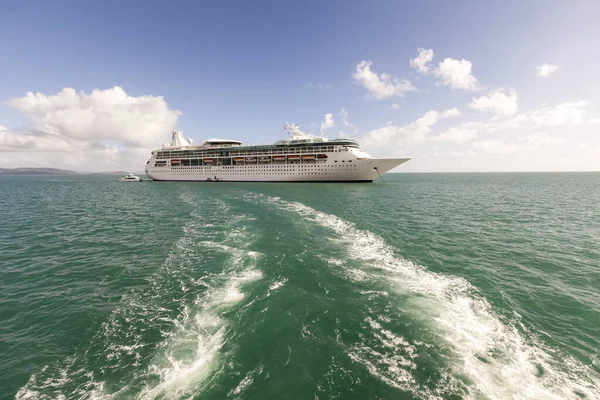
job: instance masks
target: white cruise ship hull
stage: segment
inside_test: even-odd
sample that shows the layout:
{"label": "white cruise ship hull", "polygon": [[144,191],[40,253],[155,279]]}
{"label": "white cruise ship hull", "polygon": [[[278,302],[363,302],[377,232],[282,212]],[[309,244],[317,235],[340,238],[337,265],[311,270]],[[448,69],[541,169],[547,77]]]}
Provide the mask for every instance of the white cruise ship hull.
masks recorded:
{"label": "white cruise ship hull", "polygon": [[301,133],[296,125],[285,124],[290,131],[291,137],[268,145],[243,146],[241,141],[225,139],[210,139],[199,145],[194,145],[191,140],[186,141],[181,132],[174,131],[171,144],[164,144],[163,148],[153,150],[150,158],[146,164],[146,174],[155,181],[236,182],[371,182],[380,176],[410,159],[411,158],[397,158],[377,159],[362,150],[355,140],[346,138],[329,139]]}
{"label": "white cruise ship hull", "polygon": [[337,160],[333,156],[324,163],[301,163],[285,164],[269,163],[265,164],[259,163],[225,166],[221,165],[211,166],[207,165],[199,166],[165,166],[155,167],[151,160],[146,170],[146,174],[155,181],[190,181],[255,182],[371,182],[380,176],[410,159],[406,158]]}

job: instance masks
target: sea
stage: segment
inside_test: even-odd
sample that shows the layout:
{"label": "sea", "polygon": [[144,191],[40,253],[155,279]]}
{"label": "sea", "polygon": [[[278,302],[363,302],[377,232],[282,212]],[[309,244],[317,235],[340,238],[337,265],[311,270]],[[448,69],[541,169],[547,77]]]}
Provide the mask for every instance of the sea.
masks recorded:
{"label": "sea", "polygon": [[600,173],[535,173],[386,174],[383,181],[365,184],[321,183],[247,183],[117,182],[118,177],[102,175],[0,176],[0,399],[587,399],[600,399]]}

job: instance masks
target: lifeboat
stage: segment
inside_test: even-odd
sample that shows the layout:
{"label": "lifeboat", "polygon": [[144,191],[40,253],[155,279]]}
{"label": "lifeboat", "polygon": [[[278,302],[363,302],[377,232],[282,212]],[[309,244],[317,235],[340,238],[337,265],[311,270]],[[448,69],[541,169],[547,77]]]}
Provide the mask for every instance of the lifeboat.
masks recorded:
{"label": "lifeboat", "polygon": [[319,154],[318,153],[317,158],[321,159],[325,159],[329,157],[325,154]]}
{"label": "lifeboat", "polygon": [[287,157],[289,161],[290,160],[296,161],[300,159],[300,156],[298,155],[290,155]]}
{"label": "lifeboat", "polygon": [[245,160],[247,162],[256,162],[256,157],[246,157]]}
{"label": "lifeboat", "polygon": [[314,155],[302,155],[302,160],[313,160],[317,157]]}
{"label": "lifeboat", "polygon": [[214,163],[215,160],[211,158],[204,158],[203,161],[204,163],[209,164]]}
{"label": "lifeboat", "polygon": [[286,157],[284,156],[274,156],[273,159],[274,162],[284,162],[286,159]]}
{"label": "lifeboat", "polygon": [[171,162],[171,166],[180,166],[181,164],[181,160],[176,159],[172,159]]}
{"label": "lifeboat", "polygon": [[271,157],[267,156],[261,156],[260,158],[259,156],[259,161],[264,162],[266,162],[271,161]]}
{"label": "lifeboat", "polygon": [[244,158],[242,157],[235,157],[234,160],[236,162],[243,162],[244,160]]}

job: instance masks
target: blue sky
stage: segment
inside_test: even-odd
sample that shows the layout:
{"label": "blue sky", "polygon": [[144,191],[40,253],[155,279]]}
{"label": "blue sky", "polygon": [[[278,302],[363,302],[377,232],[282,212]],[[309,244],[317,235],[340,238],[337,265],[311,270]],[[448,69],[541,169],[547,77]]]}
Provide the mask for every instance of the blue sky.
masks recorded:
{"label": "blue sky", "polygon": [[[396,171],[600,170],[600,141],[596,132],[600,126],[599,86],[597,82],[600,2],[516,1],[503,2],[445,1],[405,2],[168,2],[164,1],[44,2],[3,2],[0,12],[0,77],[0,167],[31,166],[69,167],[80,170],[143,169],[148,149],[168,140],[170,129],[177,128],[197,142],[212,137],[229,137],[249,143],[271,142],[284,136],[283,121],[297,122],[304,130],[335,137],[341,134],[359,139],[373,156],[396,156],[409,154],[415,158]],[[409,62],[419,56],[419,47],[435,54],[421,71]],[[545,64],[554,71],[544,76],[536,76],[536,68]],[[468,62],[474,85],[462,80]],[[410,90],[397,89],[402,82],[409,82]],[[54,98],[66,88],[76,92]],[[334,122],[323,125],[327,113]]]}

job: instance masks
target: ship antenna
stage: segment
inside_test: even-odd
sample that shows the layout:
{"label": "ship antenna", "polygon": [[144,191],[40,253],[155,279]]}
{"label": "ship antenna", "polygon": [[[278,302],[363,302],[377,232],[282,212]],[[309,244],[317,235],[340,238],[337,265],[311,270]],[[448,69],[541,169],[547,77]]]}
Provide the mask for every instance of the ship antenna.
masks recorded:
{"label": "ship antenna", "polygon": [[302,135],[302,132],[299,131],[299,126],[295,124],[294,123],[290,124],[286,120],[286,125],[289,129],[289,134],[293,137],[295,134]]}

